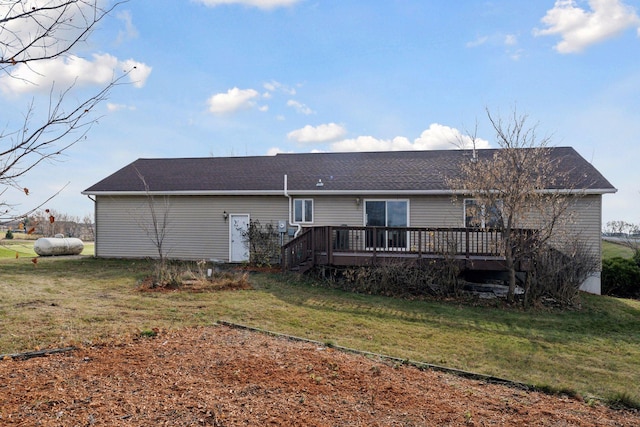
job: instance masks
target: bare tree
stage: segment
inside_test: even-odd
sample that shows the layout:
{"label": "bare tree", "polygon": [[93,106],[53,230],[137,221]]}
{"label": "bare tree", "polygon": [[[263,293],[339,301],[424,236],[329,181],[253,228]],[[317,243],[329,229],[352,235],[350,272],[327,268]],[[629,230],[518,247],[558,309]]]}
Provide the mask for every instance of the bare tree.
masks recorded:
{"label": "bare tree", "polygon": [[[104,0],[56,0],[41,2],[8,0],[0,2],[0,71],[6,74],[4,78],[21,80],[26,84],[30,84],[27,78],[15,72],[18,68],[37,73],[34,67],[37,63],[65,57],[77,45],[85,41],[101,20],[122,2],[116,2],[108,7],[103,7]],[[93,114],[97,105],[103,101],[125,75],[112,79],[105,87],[83,100],[71,99],[75,85],[58,89],[52,85],[49,94],[49,101],[45,108],[37,108],[34,100],[27,105],[22,124],[17,126],[7,125],[5,129],[0,131],[0,195],[10,186],[23,190],[28,195],[30,189],[20,187],[18,180],[42,162],[55,159],[71,146],[84,138],[91,127],[99,119]],[[13,207],[2,201],[0,206],[4,206],[3,220],[26,216],[30,213],[12,214]],[[126,75],[132,70],[124,70]]]}
{"label": "bare tree", "polygon": [[139,212],[136,218],[138,224],[147,236],[154,246],[158,255],[155,271],[155,284],[162,286],[168,283],[171,279],[167,261],[168,261],[168,251],[165,245],[165,238],[167,234],[170,222],[170,201],[169,196],[156,197],[150,190],[147,182],[144,176],[137,170],[135,171],[142,182],[145,190],[147,205],[144,211]]}
{"label": "bare tree", "polygon": [[[86,222],[81,222],[80,218],[69,214],[51,209],[39,210],[30,215],[30,223],[33,228],[33,234],[40,235],[47,237],[53,236],[58,234],[62,234],[66,237],[74,237],[84,239],[88,234],[91,239],[93,235],[92,230],[87,230],[87,226]],[[90,216],[88,221],[91,221]]]}
{"label": "bare tree", "polygon": [[82,218],[83,228],[83,235],[82,239],[84,240],[95,241],[95,224],[92,215],[87,214]]}
{"label": "bare tree", "polygon": [[[564,183],[564,177],[558,168],[557,160],[550,156],[549,137],[540,137],[536,131],[536,125],[529,126],[526,115],[519,115],[515,109],[507,121],[494,117],[487,109],[487,116],[496,134],[496,141],[500,149],[494,151],[490,157],[480,156],[474,148],[468,162],[461,164],[459,176],[449,180],[450,188],[474,199],[469,205],[465,215],[477,226],[499,229],[502,239],[496,242],[504,256],[509,278],[508,301],[514,302],[519,261],[532,257],[539,248],[552,237],[560,222],[564,220],[569,206],[569,198],[559,192],[544,191]],[[521,235],[518,228],[536,228],[535,239]]]}
{"label": "bare tree", "polygon": [[606,238],[612,240],[616,243],[623,245],[633,250],[640,258],[640,224],[635,224],[620,220],[608,221],[605,230]]}

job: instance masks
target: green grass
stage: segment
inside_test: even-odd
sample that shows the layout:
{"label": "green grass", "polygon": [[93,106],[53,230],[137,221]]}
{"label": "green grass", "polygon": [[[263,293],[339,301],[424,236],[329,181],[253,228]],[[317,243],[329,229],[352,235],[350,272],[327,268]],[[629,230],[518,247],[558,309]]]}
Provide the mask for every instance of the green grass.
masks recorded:
{"label": "green grass", "polygon": [[160,293],[141,293],[136,284],[150,272],[152,266],[144,261],[44,258],[35,267],[27,258],[0,260],[0,354],[99,341],[114,341],[140,335],[155,328],[166,329],[209,324],[223,320],[352,348],[515,380],[554,390],[574,390],[581,394],[616,401],[623,395],[626,401],[640,403],[640,302],[584,294],[582,298],[582,309],[573,311],[525,311],[441,302],[413,301],[355,294],[323,288],[312,282],[302,282],[277,274],[251,274],[254,290],[201,293],[176,292]]}
{"label": "green grass", "polygon": [[615,257],[632,258],[634,251],[630,248],[626,246],[620,244],[602,240],[602,258],[607,259]]}
{"label": "green grass", "polygon": [[[33,251],[35,239],[26,240],[16,239],[2,239],[0,242],[0,259],[7,258],[16,258],[16,253],[18,257],[34,257],[39,256]],[[84,247],[82,255],[94,256],[94,242],[84,242]]]}

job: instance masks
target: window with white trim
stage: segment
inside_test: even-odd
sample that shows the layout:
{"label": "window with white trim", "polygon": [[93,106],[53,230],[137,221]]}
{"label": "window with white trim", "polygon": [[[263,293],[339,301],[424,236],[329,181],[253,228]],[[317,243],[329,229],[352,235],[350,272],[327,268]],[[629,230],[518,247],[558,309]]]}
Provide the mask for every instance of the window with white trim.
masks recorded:
{"label": "window with white trim", "polygon": [[503,226],[502,217],[502,205],[500,201],[493,205],[487,205],[476,199],[464,199],[464,221],[465,227],[480,228],[499,228]]}
{"label": "window with white trim", "polygon": [[[370,227],[407,227],[409,222],[409,204],[408,200],[365,200],[365,226]],[[400,230],[379,230],[375,233],[369,229],[366,238],[366,245],[370,248],[374,247],[387,249],[392,248],[404,248],[407,244],[407,232]]]}
{"label": "window with white trim", "polygon": [[293,223],[313,223],[313,199],[294,199],[293,204],[294,205],[293,212]]}

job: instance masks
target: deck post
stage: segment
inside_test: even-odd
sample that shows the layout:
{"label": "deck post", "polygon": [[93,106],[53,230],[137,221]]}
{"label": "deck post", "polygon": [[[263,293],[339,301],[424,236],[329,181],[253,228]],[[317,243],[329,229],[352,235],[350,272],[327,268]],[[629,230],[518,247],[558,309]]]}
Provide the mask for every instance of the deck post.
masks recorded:
{"label": "deck post", "polygon": [[377,227],[373,227],[373,264],[377,264],[377,237],[378,239]]}
{"label": "deck post", "polygon": [[333,233],[333,227],[329,225],[326,229],[327,236],[326,234],[325,242],[327,254],[328,261],[331,266],[333,263],[333,245],[331,244]]}
{"label": "deck post", "polygon": [[315,265],[315,258],[316,250],[315,252],[316,240],[316,233],[315,229],[312,229],[310,235],[311,233],[310,245],[310,247],[308,243],[307,252],[307,256],[311,255],[310,256],[312,260],[312,264]]}
{"label": "deck post", "polygon": [[465,247],[465,255],[466,259],[469,259],[470,257],[470,236],[469,227],[465,227],[465,240],[466,238]]}

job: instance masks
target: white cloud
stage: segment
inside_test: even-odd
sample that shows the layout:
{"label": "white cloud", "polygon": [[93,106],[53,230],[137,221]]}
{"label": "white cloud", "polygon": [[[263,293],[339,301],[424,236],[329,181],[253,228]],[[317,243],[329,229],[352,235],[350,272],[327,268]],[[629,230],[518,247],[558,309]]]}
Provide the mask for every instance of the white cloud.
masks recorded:
{"label": "white cloud", "polygon": [[127,104],[122,104],[110,103],[110,102],[106,104],[108,112],[114,112],[124,110],[133,111],[136,109],[135,106],[125,105]]}
{"label": "white cloud", "polygon": [[235,4],[239,4],[243,5],[256,7],[262,9],[273,9],[278,7],[282,7],[291,6],[299,2],[301,0],[195,0],[196,2],[201,3],[207,6],[214,7],[220,5]]}
{"label": "white cloud", "polygon": [[[473,141],[471,137],[462,133],[457,129],[440,124],[432,123],[429,128],[423,131],[419,138],[414,141],[414,149],[421,150],[446,149],[457,148],[466,149],[473,148]],[[476,148],[488,148],[490,144],[488,141],[476,137]]]}
{"label": "white cloud", "polygon": [[103,86],[109,83],[122,71],[129,71],[128,80],[137,88],[144,86],[147,78],[151,72],[152,68],[143,63],[132,60],[120,61],[115,57],[108,54],[93,54],[93,60],[89,60],[73,55],[57,57],[53,59],[29,64],[19,64],[11,70],[11,75],[7,75],[0,78],[0,87],[4,93],[13,93],[17,94],[31,92],[48,91],[54,82],[58,88],[68,87],[72,85],[80,86],[97,85]]}
{"label": "white cloud", "polygon": [[122,11],[116,15],[118,19],[124,23],[125,28],[118,33],[117,43],[120,43],[128,39],[134,39],[138,37],[138,32],[136,28],[133,24],[132,16],[130,11]]}
{"label": "white cloud", "polygon": [[474,40],[466,43],[466,47],[471,48],[477,47],[483,45],[489,41],[489,37],[487,36],[482,36]]}
{"label": "white cloud", "polygon": [[411,150],[411,143],[406,137],[396,137],[391,140],[384,140],[375,138],[371,136],[360,136],[354,139],[347,139],[331,144],[331,150],[334,151],[350,152],[365,151],[396,151]]}
{"label": "white cloud", "polygon": [[120,62],[119,64],[125,72],[129,72],[128,77],[130,81],[136,88],[140,88],[144,86],[148,77],[152,71],[152,67],[146,65],[146,64],[129,59],[125,61]]}
{"label": "white cloud", "polygon": [[293,131],[287,134],[288,139],[305,144],[312,143],[327,142],[336,140],[343,137],[346,133],[346,129],[342,126],[335,123],[330,123],[328,124],[323,124],[316,127],[308,125],[300,129]]}
{"label": "white cloud", "polygon": [[[64,2],[60,0],[49,0],[44,6],[35,0],[19,2],[3,2],[0,6],[0,15],[7,20],[2,26],[3,30],[0,34],[0,45],[4,47],[2,53],[5,58],[15,57],[18,65],[5,69],[10,73],[0,76],[0,89],[6,94],[17,94],[30,92],[49,91],[53,82],[60,91],[72,86],[81,87],[90,85],[105,86],[124,71],[135,68],[126,78],[138,88],[143,86],[151,71],[151,67],[133,60],[121,61],[115,57],[106,53],[95,53],[89,57],[81,57],[75,54],[75,48],[84,44],[85,36],[83,32],[92,22],[96,7],[100,8],[101,0],[94,2]],[[125,28],[129,37],[137,36],[129,12],[122,12],[117,15],[125,24]],[[53,58],[25,63],[20,61],[26,58],[36,58],[44,56]],[[25,12],[37,7],[41,8],[35,16],[29,18]],[[51,32],[47,29],[55,22],[55,31]],[[81,40],[75,45],[73,40]],[[57,7],[64,3],[66,7]]]}
{"label": "white cloud", "polygon": [[636,27],[640,36],[640,17],[636,14],[635,9],[625,4],[620,0],[589,0],[590,11],[577,7],[577,2],[573,0],[556,0],[554,7],[548,11],[541,20],[548,28],[534,30],[534,36],[559,35],[563,38],[554,48],[560,53],[573,53],[580,52],[592,45],[612,37],[631,27]]}
{"label": "white cloud", "polygon": [[[473,142],[471,137],[463,134],[457,129],[434,123],[417,138],[412,143],[408,138],[400,136],[390,139],[380,139],[370,136],[360,136],[354,139],[347,139],[330,144],[332,151],[400,151],[423,150],[460,149],[464,148],[468,149],[473,147]],[[476,148],[489,148],[490,145],[488,141],[478,138],[476,140]]]}
{"label": "white cloud", "polygon": [[294,108],[298,113],[305,115],[310,115],[314,113],[314,111],[306,105],[297,101],[293,100],[289,100],[288,102],[287,100],[287,106]]}
{"label": "white cloud", "polygon": [[269,156],[275,156],[276,154],[283,153],[292,153],[292,151],[287,151],[283,150],[278,147],[272,147],[268,149],[266,155]]}
{"label": "white cloud", "polygon": [[510,34],[509,34],[505,36],[504,41],[505,45],[509,46],[513,46],[518,44],[518,40],[516,35]]}
{"label": "white cloud", "polygon": [[273,92],[280,91],[292,96],[296,94],[296,90],[295,89],[274,80],[271,81],[263,84],[263,87],[269,92]]}
{"label": "white cloud", "polygon": [[517,50],[510,52],[508,52],[509,56],[512,60],[517,61],[522,57],[524,51],[521,49],[517,49]]}
{"label": "white cloud", "polygon": [[224,93],[219,93],[211,96],[208,100],[209,111],[214,114],[222,114],[236,111],[242,109],[252,108],[255,104],[255,99],[259,97],[259,93],[253,89],[240,89],[235,87]]}

